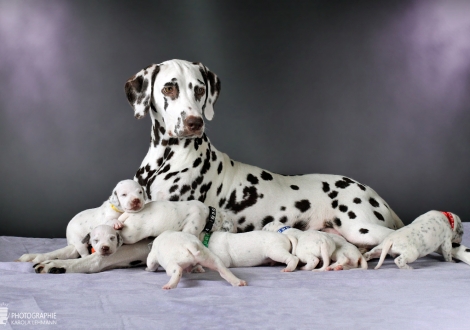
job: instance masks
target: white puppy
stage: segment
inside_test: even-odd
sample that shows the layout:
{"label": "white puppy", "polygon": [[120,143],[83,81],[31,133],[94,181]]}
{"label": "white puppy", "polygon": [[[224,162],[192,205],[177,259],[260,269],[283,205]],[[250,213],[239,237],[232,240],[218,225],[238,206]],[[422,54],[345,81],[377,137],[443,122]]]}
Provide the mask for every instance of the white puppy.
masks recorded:
{"label": "white puppy", "polygon": [[264,226],[263,230],[290,235],[296,238],[298,242],[297,246],[295,250],[295,255],[306,265],[300,268],[303,270],[313,270],[318,264],[321,258],[323,260],[323,264],[319,271],[325,271],[330,263],[330,258],[336,247],[334,241],[325,233],[312,230],[303,231],[286,225],[279,222],[271,222]]}
{"label": "white puppy", "polygon": [[193,200],[191,201],[172,202],[168,201],[158,201],[147,203],[143,209],[136,213],[125,213],[118,220],[124,224],[122,227],[121,235],[125,244],[132,244],[144,238],[151,237],[155,237],[168,230],[183,231],[198,236],[204,229],[207,231],[225,231],[234,232],[236,229],[231,220],[227,216],[225,211],[217,211],[213,208],[207,206],[199,201]]}
{"label": "white puppy", "polygon": [[325,233],[335,242],[336,248],[334,252],[332,253],[331,258],[335,262],[329,266],[328,266],[327,270],[346,270],[354,268],[358,268],[359,266],[363,269],[367,269],[368,265],[366,260],[356,246],[348,242],[341,236],[337,234]]}
{"label": "white puppy", "polygon": [[82,241],[82,243],[91,245],[91,253],[97,253],[103,256],[107,256],[115,253],[118,248],[123,244],[122,239],[118,231],[115,230],[112,226],[108,225],[99,225],[92,230]]}
{"label": "white puppy", "polygon": [[208,248],[221,259],[226,267],[248,267],[261,265],[274,261],[287,264],[287,267],[281,271],[288,272],[294,271],[300,259],[294,255],[297,243],[297,239],[293,236],[265,231],[252,231],[250,232],[234,234],[225,232],[202,233],[198,236]]}
{"label": "white puppy", "polygon": [[166,270],[167,275],[171,277],[168,283],[161,288],[166,289],[172,289],[177,287],[184,270],[199,265],[218,271],[222,278],[223,278],[233,286],[247,286],[246,282],[236,277],[229,269],[225,267],[221,260],[200,242],[196,236],[188,233],[176,231],[165,231],[154,240],[152,247],[147,259],[147,271],[156,271],[160,265]]}
{"label": "white puppy", "polygon": [[449,212],[429,211],[416,219],[410,224],[392,233],[385,238],[383,242],[364,255],[367,260],[378,257],[380,254],[380,259],[375,269],[378,269],[382,264],[388,252],[393,256],[399,255],[394,261],[397,266],[402,269],[413,269],[406,263],[412,263],[418,258],[425,256],[430,253],[440,249],[445,261],[452,262],[452,243],[460,243],[463,235],[463,228],[460,218],[456,215]]}
{"label": "white puppy", "polygon": [[58,250],[43,254],[25,254],[20,257],[18,261],[39,263],[47,260],[62,259],[70,259],[89,255],[88,243],[82,243],[83,238],[97,226],[103,224],[108,224],[113,225],[124,212],[136,212],[143,208],[146,200],[144,191],[138,183],[132,180],[124,180],[119,182],[113,190],[111,196],[99,207],[82,211],[72,218],[67,225],[66,234],[68,246]]}

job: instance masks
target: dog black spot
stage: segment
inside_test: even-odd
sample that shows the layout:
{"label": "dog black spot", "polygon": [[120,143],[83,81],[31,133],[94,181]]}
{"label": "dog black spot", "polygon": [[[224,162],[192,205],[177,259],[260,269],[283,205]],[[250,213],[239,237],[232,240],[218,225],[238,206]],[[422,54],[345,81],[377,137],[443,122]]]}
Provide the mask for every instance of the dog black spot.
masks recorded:
{"label": "dog black spot", "polygon": [[201,174],[204,175],[209,170],[211,166],[210,161],[210,151],[208,148],[206,151],[206,157],[204,161],[203,167],[201,169]]}
{"label": "dog black spot", "polygon": [[59,274],[66,273],[66,269],[64,268],[53,267],[48,270],[48,273],[55,274]]}
{"label": "dog black spot", "polygon": [[355,181],[347,177],[343,177],[343,179],[342,177],[343,181],[347,182],[351,184],[355,183]]}
{"label": "dog black spot", "polygon": [[340,227],[342,224],[340,219],[339,218],[335,218],[333,221],[334,224],[338,227]]}
{"label": "dog black spot", "polygon": [[202,163],[202,159],[199,157],[193,162],[193,166],[194,168],[198,166]]}
{"label": "dog black spot", "polygon": [[470,249],[468,248],[464,251],[466,252],[470,252]]}
{"label": "dog black spot", "polygon": [[188,185],[183,185],[181,188],[180,193],[181,197],[183,195],[190,190],[190,186]]}
{"label": "dog black spot", "polygon": [[257,177],[251,174],[249,174],[247,176],[247,180],[252,184],[254,184],[252,185],[258,184],[259,181]]}
{"label": "dog black spot", "polygon": [[333,191],[329,194],[327,195],[332,199],[336,198],[338,194],[338,193],[337,191]]}
{"label": "dog black spot", "polygon": [[194,191],[197,187],[197,186],[201,184],[203,180],[203,176],[200,176],[194,180],[191,185],[191,187]]}
{"label": "dog black spot", "polygon": [[131,266],[135,266],[143,263],[142,262],[141,260],[134,260],[136,261],[132,261],[128,264]]}
{"label": "dog black spot", "polygon": [[191,91],[192,88],[192,83],[190,82],[188,86]]}
{"label": "dog black spot", "polygon": [[260,194],[259,197],[261,199],[265,196],[262,194]]}
{"label": "dog black spot", "polygon": [[285,211],[286,209],[286,207],[285,206],[281,206],[280,209],[281,211]]}
{"label": "dog black spot", "polygon": [[222,160],[219,164],[217,171],[219,175],[220,174],[223,168]]}
{"label": "dog black spot", "polygon": [[160,128],[160,132],[161,134],[165,134],[165,128],[161,126]]}
{"label": "dog black spot", "polygon": [[180,172],[176,171],[175,172],[171,172],[167,174],[164,178],[164,180],[168,180],[169,179]]}
{"label": "dog black spot", "polygon": [[247,225],[244,229],[244,232],[249,232],[254,230],[255,228],[253,224],[251,224]]}
{"label": "dog black spot", "polygon": [[265,225],[274,221],[274,218],[271,216],[266,216],[262,221],[262,227],[266,226]]}
{"label": "dog black spot", "polygon": [[335,182],[335,186],[339,188],[344,189],[350,185],[350,183],[346,181],[342,180],[340,180]]}
{"label": "dog black spot", "polygon": [[237,227],[237,233],[243,233],[243,230],[239,227]]}
{"label": "dog black spot", "polygon": [[169,144],[170,146],[173,145],[179,145],[179,139],[175,138],[170,138],[169,140]]}
{"label": "dog black spot", "polygon": [[233,160],[230,160],[231,165],[233,168],[234,164]]}
{"label": "dog black spot", "polygon": [[154,124],[152,128],[153,130],[153,138],[152,136],[154,147],[156,147],[160,142],[160,136],[159,132],[160,124],[157,120],[154,120]]}
{"label": "dog black spot", "polygon": [[179,196],[177,195],[172,195],[171,197],[170,195],[169,201],[179,201]]}
{"label": "dog black spot", "polygon": [[168,106],[168,102],[166,97],[164,96],[163,95],[164,101],[164,108],[165,112]]}
{"label": "dog black spot", "polygon": [[163,157],[159,157],[161,158],[158,158],[156,164],[157,162],[157,166],[161,166],[163,161]]}
{"label": "dog black spot", "polygon": [[345,205],[339,205],[339,209],[342,213],[343,211],[343,213],[348,211],[348,207]]}
{"label": "dog black spot", "polygon": [[217,156],[215,152],[216,151],[212,151],[212,161],[216,161],[217,160]]}
{"label": "dog black spot", "polygon": [[360,204],[361,203],[361,199],[359,198],[354,198],[353,202],[357,204]]}
{"label": "dog black spot", "polygon": [[260,176],[261,176],[262,179],[268,181],[274,180],[273,179],[273,178],[271,174],[265,171],[262,171]]}
{"label": "dog black spot", "polygon": [[202,143],[202,139],[200,138],[195,138],[194,141],[194,146],[195,150],[198,150],[199,147]]}
{"label": "dog black spot", "polygon": [[298,229],[302,231],[306,231],[304,230],[308,229],[308,223],[307,221],[299,220],[300,221],[296,221],[292,226],[292,228],[294,228]]}
{"label": "dog black spot", "polygon": [[364,228],[362,228],[358,231],[362,234],[365,234],[369,232],[369,230]]}
{"label": "dog black spot", "polygon": [[217,189],[217,196],[220,194],[223,186],[222,182]]}
{"label": "dog black spot", "polygon": [[188,171],[188,168],[186,168],[182,170],[181,173],[184,173]]}
{"label": "dog black spot", "polygon": [[364,185],[357,183],[358,186],[361,190],[365,191],[366,189],[366,187]]}
{"label": "dog black spot", "polygon": [[163,146],[167,146],[168,144],[168,140],[167,139],[163,139],[161,142],[162,147]]}
{"label": "dog black spot", "polygon": [[301,211],[302,213],[310,209],[311,204],[310,203],[308,200],[305,199],[300,201],[295,202],[295,207]]}
{"label": "dog black spot", "polygon": [[165,173],[170,170],[171,167],[170,164],[167,164],[164,168],[159,171],[159,173]]}
{"label": "dog black spot", "polygon": [[325,193],[329,192],[330,188],[329,184],[326,182],[322,182],[323,186],[323,188],[322,188]]}
{"label": "dog black spot", "polygon": [[174,185],[170,188],[169,192],[172,193],[178,189],[178,185]]}
{"label": "dog black spot", "polygon": [[176,183],[182,178],[178,177],[172,182],[174,183]]}
{"label": "dog black spot", "polygon": [[374,211],[375,216],[380,220],[384,221],[384,218],[381,213],[380,213],[376,211]]}
{"label": "dog black spot", "polygon": [[350,219],[355,219],[356,218],[356,214],[352,211],[348,212],[348,215]]}
{"label": "dog black spot", "polygon": [[37,268],[35,267],[41,263],[37,263],[33,265],[32,268]]}
{"label": "dog black spot", "polygon": [[338,206],[338,201],[337,200],[333,200],[332,204],[331,204],[334,209]]}
{"label": "dog black spot", "polygon": [[185,141],[184,148],[188,147],[192,140],[190,139],[186,139]]}
{"label": "dog black spot", "polygon": [[281,217],[281,219],[280,217],[279,222],[284,223],[286,223],[288,220],[289,219],[285,216]]}
{"label": "dog black spot", "polygon": [[193,195],[191,195],[186,199],[189,201],[194,200],[195,199]]}
{"label": "dog black spot", "polygon": [[164,156],[165,161],[166,161],[168,156],[169,156],[171,149],[170,147],[166,147],[164,151],[163,158]]}
{"label": "dog black spot", "polygon": [[226,201],[226,199],[225,198],[221,198],[219,201],[219,207],[222,208]]}
{"label": "dog black spot", "polygon": [[460,247],[461,244],[457,243],[452,243],[452,248],[456,248]]}
{"label": "dog black spot", "polygon": [[373,207],[378,207],[380,206],[378,202],[373,198],[371,198],[370,197],[369,202]]}
{"label": "dog black spot", "polygon": [[228,202],[226,206],[226,209],[230,210],[235,213],[237,213],[245,209],[246,208],[256,204],[258,197],[258,195],[257,190],[255,186],[251,186],[249,187],[245,187],[243,190],[243,197],[241,201],[239,202],[236,201],[236,190],[233,190],[229,198]]}
{"label": "dog black spot", "polygon": [[299,187],[296,185],[291,185],[291,187],[290,185],[291,189],[295,190],[299,190]]}
{"label": "dog black spot", "polygon": [[238,224],[242,224],[246,221],[245,217],[242,217],[238,220]]}
{"label": "dog black spot", "polygon": [[212,183],[213,182],[209,182],[207,183],[202,185],[200,189],[200,192],[201,194],[199,198],[199,201],[204,202],[207,196],[207,192],[210,190]]}

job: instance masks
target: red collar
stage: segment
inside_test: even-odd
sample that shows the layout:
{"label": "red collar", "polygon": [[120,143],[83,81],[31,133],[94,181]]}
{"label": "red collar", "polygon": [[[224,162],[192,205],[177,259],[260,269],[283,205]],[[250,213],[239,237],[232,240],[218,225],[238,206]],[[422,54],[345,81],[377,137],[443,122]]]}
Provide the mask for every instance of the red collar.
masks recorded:
{"label": "red collar", "polygon": [[452,214],[453,213],[441,211],[447,218],[450,224],[452,229],[454,229],[454,218]]}

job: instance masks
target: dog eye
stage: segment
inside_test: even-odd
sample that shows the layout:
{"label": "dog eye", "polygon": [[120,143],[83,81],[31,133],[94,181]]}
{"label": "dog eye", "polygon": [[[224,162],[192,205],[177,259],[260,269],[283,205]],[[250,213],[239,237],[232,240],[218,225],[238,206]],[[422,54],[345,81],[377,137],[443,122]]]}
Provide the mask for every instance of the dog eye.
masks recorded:
{"label": "dog eye", "polygon": [[110,239],[112,241],[113,241],[117,238],[115,236],[111,236]]}
{"label": "dog eye", "polygon": [[205,89],[200,87],[199,86],[196,90],[196,94],[197,96],[201,96],[205,94]]}
{"label": "dog eye", "polygon": [[96,239],[94,240],[93,241],[94,244],[98,243],[98,240]]}
{"label": "dog eye", "polygon": [[139,194],[142,194],[142,191],[140,191]]}
{"label": "dog eye", "polygon": [[168,95],[173,93],[174,89],[172,86],[167,86],[162,89],[162,93],[165,95]]}
{"label": "dog eye", "polygon": [[124,193],[125,194],[120,195],[123,197],[126,197],[128,195]]}

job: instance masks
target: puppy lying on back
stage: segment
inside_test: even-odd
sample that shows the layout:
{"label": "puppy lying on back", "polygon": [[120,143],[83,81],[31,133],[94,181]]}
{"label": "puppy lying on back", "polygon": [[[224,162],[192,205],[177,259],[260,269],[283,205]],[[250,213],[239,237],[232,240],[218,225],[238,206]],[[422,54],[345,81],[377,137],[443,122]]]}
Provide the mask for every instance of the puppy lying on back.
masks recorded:
{"label": "puppy lying on back", "polygon": [[375,269],[379,269],[388,253],[394,256],[398,255],[393,262],[401,269],[413,269],[407,264],[413,262],[418,258],[425,256],[430,253],[434,252],[440,248],[441,252],[444,257],[445,261],[452,262],[452,243],[460,243],[463,235],[463,228],[460,218],[456,215],[450,212],[430,211],[420,216],[407,226],[403,227],[387,236],[383,242],[364,255],[367,260],[380,256],[380,260]]}
{"label": "puppy lying on back", "polygon": [[279,222],[271,222],[264,226],[263,230],[266,231],[277,232],[295,237],[298,242],[295,251],[295,255],[306,265],[300,268],[303,270],[314,270],[321,258],[323,260],[323,264],[319,271],[325,271],[330,263],[330,258],[336,247],[334,241],[325,233],[312,230],[302,231],[298,229],[287,226]]}

